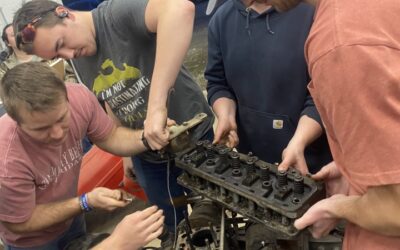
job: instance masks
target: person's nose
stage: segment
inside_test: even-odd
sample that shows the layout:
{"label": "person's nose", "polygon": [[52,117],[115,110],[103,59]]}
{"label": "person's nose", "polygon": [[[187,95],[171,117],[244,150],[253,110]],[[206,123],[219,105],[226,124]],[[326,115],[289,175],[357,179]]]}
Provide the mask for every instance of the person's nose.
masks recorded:
{"label": "person's nose", "polygon": [[57,125],[52,126],[50,133],[50,137],[55,140],[57,140],[62,139],[64,135],[64,131],[62,127],[62,126],[57,124]]}
{"label": "person's nose", "polygon": [[74,57],[74,51],[75,50],[66,48],[62,48],[58,50],[58,57],[60,57],[64,59],[73,59]]}

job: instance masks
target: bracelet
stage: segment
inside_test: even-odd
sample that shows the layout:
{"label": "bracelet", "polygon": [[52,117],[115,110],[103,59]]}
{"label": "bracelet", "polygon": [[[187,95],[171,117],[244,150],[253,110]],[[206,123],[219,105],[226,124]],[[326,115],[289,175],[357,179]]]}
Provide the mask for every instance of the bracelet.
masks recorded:
{"label": "bracelet", "polygon": [[144,136],[144,129],[141,136],[141,140],[143,144],[146,148],[148,150],[152,150],[145,137]]}
{"label": "bracelet", "polygon": [[81,210],[85,212],[89,212],[92,211],[92,207],[90,207],[88,203],[87,194],[85,193],[80,196],[79,197],[79,203]]}

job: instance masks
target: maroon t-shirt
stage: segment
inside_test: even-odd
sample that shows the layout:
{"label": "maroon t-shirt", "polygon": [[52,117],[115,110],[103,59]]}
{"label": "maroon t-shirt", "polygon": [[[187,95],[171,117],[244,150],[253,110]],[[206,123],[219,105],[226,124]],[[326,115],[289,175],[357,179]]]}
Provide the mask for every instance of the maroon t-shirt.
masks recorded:
{"label": "maroon t-shirt", "polygon": [[[59,201],[71,198],[77,195],[77,186],[83,153],[81,141],[86,134],[94,141],[103,139],[112,131],[113,123],[100,106],[95,96],[84,86],[80,84],[68,84],[67,89],[71,116],[69,133],[64,143],[58,146],[44,144],[34,140],[23,132],[7,114],[0,118],[0,221],[15,223],[20,223],[28,220],[32,214],[36,205]],[[67,230],[72,220],[70,220],[38,232],[23,234],[15,234],[9,231],[0,223],[0,237],[6,243],[18,247],[39,246],[52,240]]]}

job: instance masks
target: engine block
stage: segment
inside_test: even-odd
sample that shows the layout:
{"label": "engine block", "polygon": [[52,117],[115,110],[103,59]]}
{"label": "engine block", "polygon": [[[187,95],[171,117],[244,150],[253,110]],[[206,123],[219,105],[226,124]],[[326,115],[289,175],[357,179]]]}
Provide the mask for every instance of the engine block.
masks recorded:
{"label": "engine block", "polygon": [[252,220],[264,224],[279,237],[289,239],[294,238],[299,232],[293,225],[294,220],[302,216],[309,207],[319,200],[325,197],[325,192],[323,183],[315,181],[309,177],[301,175],[295,168],[284,172],[277,171],[277,166],[260,160],[255,156],[241,154],[221,145],[214,145],[207,141],[199,141],[194,145],[178,154],[175,160],[177,166],[186,171],[178,178],[178,183],[210,199],[219,203],[223,206]]}

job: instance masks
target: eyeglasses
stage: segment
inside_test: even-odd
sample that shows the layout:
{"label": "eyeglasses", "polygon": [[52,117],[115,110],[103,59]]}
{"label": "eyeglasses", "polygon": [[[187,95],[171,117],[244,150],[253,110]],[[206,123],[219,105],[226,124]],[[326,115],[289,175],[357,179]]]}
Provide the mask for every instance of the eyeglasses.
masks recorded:
{"label": "eyeglasses", "polygon": [[17,33],[16,38],[16,44],[19,49],[21,44],[32,44],[34,40],[36,34],[36,30],[35,25],[36,24],[46,15],[51,12],[55,12],[55,8],[52,8],[52,9],[45,11],[36,17],[32,19],[29,23],[25,25],[23,29]]}

